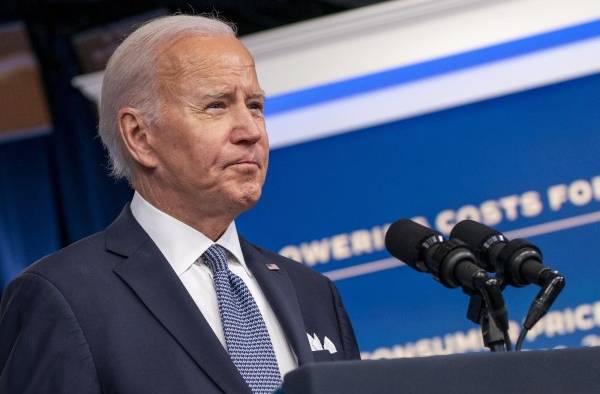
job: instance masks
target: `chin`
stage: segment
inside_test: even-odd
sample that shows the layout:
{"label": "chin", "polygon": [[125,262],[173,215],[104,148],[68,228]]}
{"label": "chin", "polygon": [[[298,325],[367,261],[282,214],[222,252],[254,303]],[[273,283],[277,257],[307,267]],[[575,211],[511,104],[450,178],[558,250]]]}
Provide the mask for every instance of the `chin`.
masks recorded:
{"label": "chin", "polygon": [[234,204],[239,208],[237,209],[241,212],[245,211],[254,207],[260,198],[263,189],[259,186],[253,186],[251,187],[245,187],[239,191],[240,193],[234,197]]}

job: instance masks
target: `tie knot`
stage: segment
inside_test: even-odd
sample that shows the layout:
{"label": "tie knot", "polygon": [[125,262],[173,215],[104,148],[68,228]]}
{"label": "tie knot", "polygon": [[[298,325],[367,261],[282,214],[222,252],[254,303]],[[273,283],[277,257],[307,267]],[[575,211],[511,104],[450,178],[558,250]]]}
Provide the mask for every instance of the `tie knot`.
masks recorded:
{"label": "tie knot", "polygon": [[209,267],[212,270],[213,274],[220,271],[228,269],[227,264],[227,260],[226,251],[221,245],[214,244],[206,250],[202,256],[205,262]]}

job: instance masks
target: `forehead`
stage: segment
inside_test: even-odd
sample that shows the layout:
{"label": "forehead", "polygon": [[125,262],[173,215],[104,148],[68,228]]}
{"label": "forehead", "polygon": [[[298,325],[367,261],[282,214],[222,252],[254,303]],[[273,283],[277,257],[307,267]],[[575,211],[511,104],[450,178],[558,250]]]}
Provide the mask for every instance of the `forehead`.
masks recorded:
{"label": "forehead", "polygon": [[191,79],[196,80],[200,78],[207,81],[227,79],[242,77],[248,83],[257,83],[253,58],[245,47],[235,37],[219,36],[215,37],[195,36],[186,36],[178,39],[163,46],[159,52],[157,64],[157,72],[160,78],[174,83],[187,81]]}

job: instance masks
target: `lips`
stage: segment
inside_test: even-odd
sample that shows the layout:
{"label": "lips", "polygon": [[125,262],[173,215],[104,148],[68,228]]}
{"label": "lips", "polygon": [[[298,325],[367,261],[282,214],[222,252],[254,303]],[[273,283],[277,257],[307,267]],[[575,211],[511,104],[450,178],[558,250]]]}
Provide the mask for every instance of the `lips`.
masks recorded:
{"label": "lips", "polygon": [[250,159],[243,159],[239,160],[233,161],[227,164],[226,167],[230,166],[241,165],[254,165],[260,168],[262,167],[260,163],[258,161]]}

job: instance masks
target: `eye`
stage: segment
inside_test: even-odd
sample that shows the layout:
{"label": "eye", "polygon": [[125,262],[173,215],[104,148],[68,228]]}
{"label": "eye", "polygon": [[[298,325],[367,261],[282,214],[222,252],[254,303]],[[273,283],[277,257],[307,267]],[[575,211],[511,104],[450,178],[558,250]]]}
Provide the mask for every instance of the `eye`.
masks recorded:
{"label": "eye", "polygon": [[248,108],[251,110],[259,113],[262,114],[264,109],[264,104],[260,101],[252,101],[247,104]]}
{"label": "eye", "polygon": [[225,102],[221,101],[213,101],[215,102],[210,102],[210,103],[206,105],[205,109],[224,109],[226,106]]}

